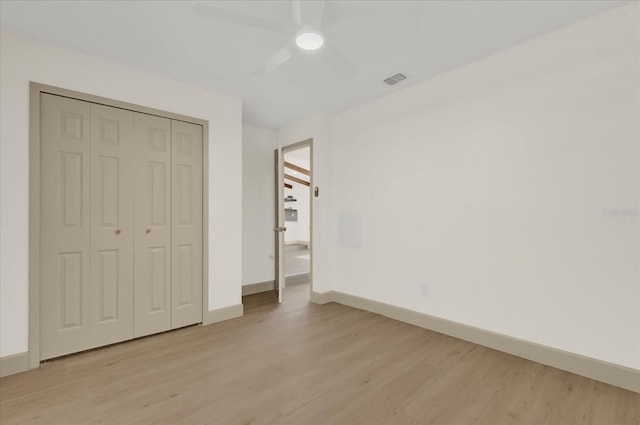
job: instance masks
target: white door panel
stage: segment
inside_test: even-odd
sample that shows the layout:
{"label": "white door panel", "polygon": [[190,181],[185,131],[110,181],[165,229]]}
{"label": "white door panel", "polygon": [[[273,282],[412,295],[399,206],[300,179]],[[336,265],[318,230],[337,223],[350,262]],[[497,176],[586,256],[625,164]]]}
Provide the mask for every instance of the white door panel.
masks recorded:
{"label": "white door panel", "polygon": [[40,278],[41,304],[40,319],[41,359],[47,359],[86,349],[90,343],[91,318],[90,311],[90,187],[88,183],[90,170],[90,104],[58,96],[41,94],[41,261]]}
{"label": "white door panel", "polygon": [[95,347],[133,338],[133,188],[131,184],[133,177],[133,112],[91,103],[91,243],[92,319],[91,346]]}
{"label": "white door panel", "polygon": [[173,120],[172,125],[172,193],[173,197],[172,210],[172,329],[202,322],[202,229],[202,126]]}
{"label": "white door panel", "polygon": [[284,221],[284,165],[282,149],[279,148],[274,151],[274,171],[276,188],[274,192],[276,196],[275,205],[276,210],[275,215],[275,224],[274,231],[276,263],[275,273],[276,293],[278,302],[282,304],[283,298],[283,290],[285,286],[285,278],[284,273],[285,269],[284,260],[284,249],[285,233],[286,229]]}
{"label": "white door panel", "polygon": [[134,160],[135,164],[134,189],[134,256],[135,260],[134,277],[134,336],[138,337],[171,329],[171,123],[169,119],[138,113],[134,113]]}

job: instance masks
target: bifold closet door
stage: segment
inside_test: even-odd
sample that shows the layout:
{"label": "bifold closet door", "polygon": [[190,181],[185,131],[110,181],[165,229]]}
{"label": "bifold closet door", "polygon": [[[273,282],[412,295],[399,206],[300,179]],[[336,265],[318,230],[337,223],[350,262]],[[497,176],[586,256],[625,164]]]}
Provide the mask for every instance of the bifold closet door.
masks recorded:
{"label": "bifold closet door", "polygon": [[41,220],[40,307],[41,359],[47,359],[87,349],[90,345],[91,316],[90,259],[90,186],[88,182],[90,171],[90,104],[62,97],[41,94]]}
{"label": "bifold closet door", "polygon": [[203,139],[202,126],[49,94],[41,94],[41,174],[40,321],[41,359],[47,359],[154,333],[202,322],[202,241]]}
{"label": "bifold closet door", "polygon": [[202,183],[202,126],[173,120],[172,125],[172,278],[172,329],[201,322],[202,318]]}
{"label": "bifold closet door", "polygon": [[132,147],[133,113],[58,96],[42,94],[41,99],[41,304],[41,359],[51,358],[131,338],[133,333],[133,274],[132,165],[130,161]]}
{"label": "bifold closet door", "polygon": [[133,338],[133,188],[131,183],[133,179],[133,112],[91,103],[91,296],[92,300],[91,309],[92,317],[91,346],[95,347],[109,344]]}
{"label": "bifold closet door", "polygon": [[134,166],[135,170],[134,207],[134,336],[138,337],[171,329],[171,229],[171,121],[165,118],[134,112]]}

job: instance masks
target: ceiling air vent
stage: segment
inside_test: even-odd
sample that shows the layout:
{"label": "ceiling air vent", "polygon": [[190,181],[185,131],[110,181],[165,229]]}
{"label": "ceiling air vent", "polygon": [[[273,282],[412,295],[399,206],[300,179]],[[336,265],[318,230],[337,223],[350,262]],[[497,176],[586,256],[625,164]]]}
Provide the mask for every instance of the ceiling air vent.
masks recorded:
{"label": "ceiling air vent", "polygon": [[385,79],[384,82],[389,85],[394,85],[398,83],[407,78],[406,76],[400,73],[399,73]]}

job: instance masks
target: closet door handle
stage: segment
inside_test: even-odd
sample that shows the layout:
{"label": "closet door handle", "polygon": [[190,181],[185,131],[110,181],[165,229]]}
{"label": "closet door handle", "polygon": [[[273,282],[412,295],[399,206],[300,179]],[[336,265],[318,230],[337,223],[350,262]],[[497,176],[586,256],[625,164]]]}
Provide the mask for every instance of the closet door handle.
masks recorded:
{"label": "closet door handle", "polygon": [[120,229],[116,229],[114,233],[116,234],[114,235],[118,235],[122,232],[121,231]]}
{"label": "closet door handle", "polygon": [[148,227],[145,231],[146,234],[149,234],[151,231],[150,227],[149,229]]}

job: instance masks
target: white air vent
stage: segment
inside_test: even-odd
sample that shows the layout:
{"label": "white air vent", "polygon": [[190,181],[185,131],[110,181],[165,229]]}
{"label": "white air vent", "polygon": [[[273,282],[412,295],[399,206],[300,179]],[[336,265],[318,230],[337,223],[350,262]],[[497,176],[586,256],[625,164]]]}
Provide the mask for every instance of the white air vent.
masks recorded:
{"label": "white air vent", "polygon": [[384,80],[385,83],[389,85],[394,85],[398,83],[407,78],[406,76],[400,73],[398,73]]}

